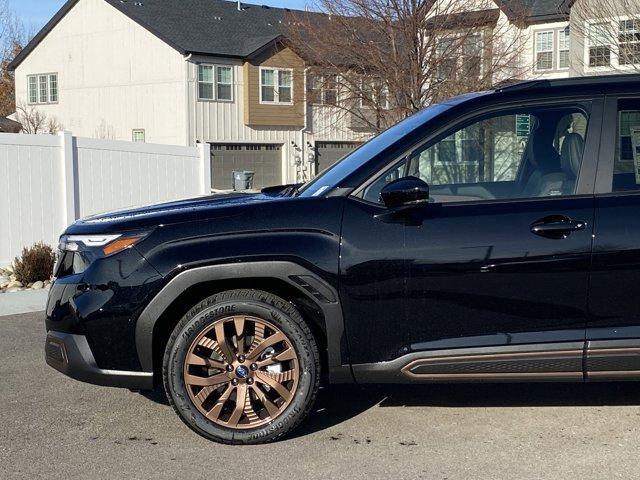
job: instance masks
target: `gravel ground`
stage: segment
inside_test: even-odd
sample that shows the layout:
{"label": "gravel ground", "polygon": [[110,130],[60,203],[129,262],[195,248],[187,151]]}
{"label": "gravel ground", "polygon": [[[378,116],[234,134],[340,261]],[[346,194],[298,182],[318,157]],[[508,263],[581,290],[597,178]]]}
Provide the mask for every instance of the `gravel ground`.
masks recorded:
{"label": "gravel ground", "polygon": [[528,479],[639,478],[638,447],[640,443],[640,386],[634,383],[608,384],[456,385],[378,387],[341,386],[323,389],[313,415],[294,436],[272,445],[247,447],[222,446],[204,440],[187,429],[175,416],[161,392],[146,395],[82,384],[62,376],[45,365],[42,350],[44,334],[41,313],[0,317],[0,478],[240,478],[309,479]]}

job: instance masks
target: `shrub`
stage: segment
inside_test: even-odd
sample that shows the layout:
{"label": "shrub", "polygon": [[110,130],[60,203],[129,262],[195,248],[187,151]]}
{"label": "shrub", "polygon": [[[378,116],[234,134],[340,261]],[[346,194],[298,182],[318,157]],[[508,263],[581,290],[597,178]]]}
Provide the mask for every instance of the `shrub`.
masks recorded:
{"label": "shrub", "polygon": [[14,273],[18,281],[25,285],[39,281],[44,281],[50,279],[53,274],[53,270],[55,261],[55,254],[50,246],[40,242],[29,248],[25,247],[22,252],[22,257],[14,259]]}

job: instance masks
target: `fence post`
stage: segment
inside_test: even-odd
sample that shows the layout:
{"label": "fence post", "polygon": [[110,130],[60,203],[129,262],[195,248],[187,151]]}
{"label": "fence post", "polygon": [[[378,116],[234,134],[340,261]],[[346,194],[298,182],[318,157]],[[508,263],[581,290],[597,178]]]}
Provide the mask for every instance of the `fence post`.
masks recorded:
{"label": "fence post", "polygon": [[197,143],[198,152],[200,163],[200,168],[202,179],[201,183],[202,193],[205,195],[210,195],[212,187],[211,164],[211,148],[210,144],[206,143]]}
{"label": "fence post", "polygon": [[71,132],[65,131],[57,133],[60,139],[62,168],[64,185],[65,217],[66,224],[69,225],[76,221],[79,216],[78,193],[77,184],[78,186],[77,171],[74,152],[74,140]]}

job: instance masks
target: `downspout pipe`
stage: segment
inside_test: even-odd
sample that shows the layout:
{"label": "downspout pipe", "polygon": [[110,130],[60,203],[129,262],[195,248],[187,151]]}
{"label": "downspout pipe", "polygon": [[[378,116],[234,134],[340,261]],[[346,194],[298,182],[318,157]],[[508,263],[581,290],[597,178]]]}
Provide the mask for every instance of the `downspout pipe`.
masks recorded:
{"label": "downspout pipe", "polygon": [[189,76],[189,62],[193,55],[194,54],[190,53],[184,58],[185,64],[185,106],[186,112],[185,111],[186,128],[186,145],[189,146],[191,145],[190,131],[191,123],[190,107],[189,90],[190,85]]}
{"label": "downspout pipe", "polygon": [[[301,151],[300,156],[301,154],[301,173],[303,174],[304,169],[304,165],[309,164],[309,180],[311,180],[311,167],[305,156],[305,134],[307,130],[308,126],[308,118],[309,108],[308,110],[307,81],[309,67],[305,67],[303,76],[304,112],[304,125],[300,132],[301,141],[300,145]],[[304,176],[303,178],[300,180],[304,180]]]}

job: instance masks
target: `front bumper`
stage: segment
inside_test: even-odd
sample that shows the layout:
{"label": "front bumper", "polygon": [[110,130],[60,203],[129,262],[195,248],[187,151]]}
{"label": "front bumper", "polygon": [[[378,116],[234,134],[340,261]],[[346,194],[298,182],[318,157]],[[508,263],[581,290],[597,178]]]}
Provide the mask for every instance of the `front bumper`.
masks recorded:
{"label": "front bumper", "polygon": [[153,373],[143,372],[112,370],[106,370],[98,367],[85,336],[58,332],[54,331],[49,331],[46,338],[45,349],[46,362],[52,367],[66,375],[77,380],[98,385],[133,389],[152,390],[154,385]]}

